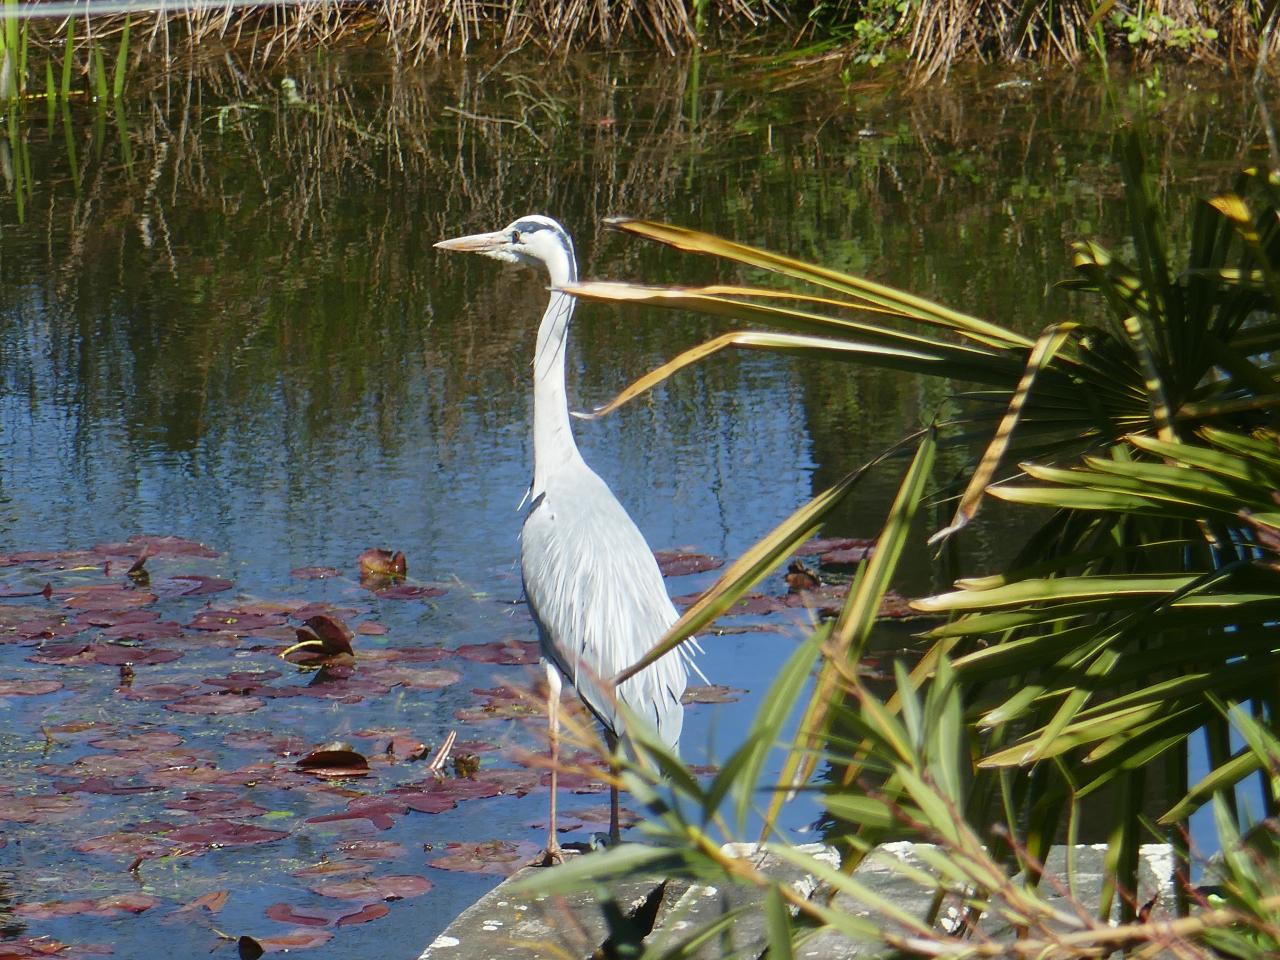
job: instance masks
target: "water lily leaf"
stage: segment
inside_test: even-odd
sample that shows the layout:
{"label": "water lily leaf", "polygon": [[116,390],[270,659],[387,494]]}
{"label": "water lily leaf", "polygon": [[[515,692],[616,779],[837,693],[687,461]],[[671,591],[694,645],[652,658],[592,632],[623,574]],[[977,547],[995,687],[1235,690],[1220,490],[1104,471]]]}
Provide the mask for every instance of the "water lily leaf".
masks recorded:
{"label": "water lily leaf", "polygon": [[427,862],[429,866],[443,870],[504,876],[510,876],[531,861],[538,852],[537,845],[527,841],[515,843],[503,840],[472,842],[448,842],[443,855]]}
{"label": "water lily leaf", "polygon": [[175,558],[179,557],[216,558],[221,554],[201,543],[171,536],[136,535],[121,543],[107,543],[96,545],[93,549],[93,553],[105,557],[140,557],[143,553],[152,558]]}
{"label": "water lily leaf", "polygon": [[0,797],[0,821],[8,821],[22,823],[49,823],[62,822],[79,817],[85,810],[83,802],[76,798],[60,794],[51,795],[34,795],[21,797]]}
{"label": "water lily leaf", "polygon": [[[306,618],[305,624],[321,642],[323,651],[328,654],[354,654],[352,643],[355,634],[343,620],[335,616],[320,614]],[[300,630],[298,639],[302,639]]]}
{"label": "water lily leaf", "polygon": [[403,578],[407,576],[407,563],[403,551],[393,552],[384,548],[368,548],[359,555],[358,562],[361,580],[373,578]]}
{"label": "water lily leaf", "polygon": [[136,829],[112,832],[76,843],[72,849],[82,853],[118,856],[139,859],[155,859],[175,852],[176,848],[174,844],[154,835],[150,835],[140,832]]}
{"label": "water lily leaf", "polygon": [[443,588],[429,585],[397,583],[383,588],[371,587],[381,599],[403,600],[430,599],[445,595],[448,591]]}
{"label": "water lily leaf", "polygon": [[308,752],[294,764],[300,770],[311,775],[327,779],[368,776],[371,772],[367,758],[348,744],[335,742]]}
{"label": "water lily leaf", "polygon": [[346,857],[359,860],[380,860],[401,858],[407,854],[407,850],[402,844],[392,841],[362,840],[353,840],[338,844],[337,851]]}
{"label": "water lily leaf", "polygon": [[225,578],[195,574],[176,574],[157,584],[153,585],[155,590],[163,597],[192,596],[202,596],[230,590],[234,585],[233,581]]}
{"label": "water lily leaf", "polygon": [[455,655],[471,661],[494,664],[521,665],[537,663],[540,657],[539,645],[535,642],[507,638],[502,640],[460,646],[454,651]]}
{"label": "water lily leaf", "polygon": [[746,690],[718,684],[689,685],[680,698],[682,703],[686,705],[698,703],[704,704],[727,703],[737,702]]}
{"label": "water lily leaf", "polygon": [[62,682],[50,680],[0,680],[0,697],[15,696],[36,696],[49,694],[62,689]]}
{"label": "water lily leaf", "polygon": [[855,538],[811,538],[800,545],[794,552],[796,556],[808,556],[855,551],[869,552],[874,546],[874,540]]}
{"label": "water lily leaf", "polygon": [[104,584],[72,587],[54,590],[54,595],[62,598],[65,606],[79,610],[96,610],[115,611],[149,605],[158,599],[154,593],[139,589],[130,584],[124,585]]}
{"label": "water lily leaf", "polygon": [[205,848],[212,849],[228,846],[239,846],[270,842],[287,837],[289,832],[270,829],[233,821],[215,821],[208,823],[191,825],[177,828],[166,835],[166,839],[176,842],[193,849]]}
{"label": "water lily leaf", "polygon": [[270,627],[280,626],[286,623],[284,614],[272,612],[255,612],[208,608],[200,611],[186,626],[191,629],[206,631],[225,631],[240,636],[245,636]]}
{"label": "water lily leaf", "polygon": [[159,683],[116,688],[115,694],[125,699],[154,702],[180,700],[199,688],[195,684],[175,683]]}
{"label": "water lily leaf", "polygon": [[12,910],[15,914],[32,919],[48,919],[86,914],[107,917],[122,913],[139,914],[161,903],[160,897],[135,892],[105,896],[94,900],[53,901],[17,904]]}
{"label": "water lily leaf", "polygon": [[268,907],[265,912],[268,918],[279,922],[296,924],[306,926],[326,926],[337,918],[329,911],[321,911],[317,909],[308,910],[300,909],[286,903],[277,903]]}
{"label": "water lily leaf", "polygon": [[228,693],[209,693],[191,696],[164,704],[164,709],[186,714],[207,715],[232,715],[252,712],[264,706],[266,701],[260,698],[251,696],[239,696]]}
{"label": "water lily leaf", "polygon": [[145,731],[126,735],[101,737],[88,741],[90,746],[103,750],[130,752],[131,751],[147,751],[178,746],[183,743],[182,738],[174,733],[162,731]]}
{"label": "water lily leaf", "polygon": [[240,937],[237,944],[241,960],[255,960],[267,953],[290,952],[323,946],[333,938],[333,932],[324,930],[304,930],[269,937],[255,938],[244,936]]}
{"label": "water lily leaf", "polygon": [[229,890],[218,890],[204,894],[178,908],[173,912],[177,914],[196,911],[203,909],[212,914],[218,914],[225,905],[229,897]]}
{"label": "water lily leaf", "polygon": [[191,814],[211,819],[237,819],[260,816],[268,812],[267,808],[253,802],[239,793],[215,790],[188,794],[182,798],[165,801],[166,810],[178,810]]}
{"label": "water lily leaf", "polygon": [[359,910],[339,917],[335,924],[340,927],[370,922],[388,915],[391,910],[384,904],[369,904],[364,906]]}
{"label": "water lily leaf", "polygon": [[319,883],[307,888],[319,895],[340,899],[360,901],[367,903],[396,900],[423,895],[432,889],[433,883],[424,877],[415,875],[387,875],[344,881]]}
{"label": "water lily leaf", "polygon": [[679,550],[660,550],[653,552],[660,571],[664,577],[682,576],[719,568],[725,563],[723,559],[704,554]]}
{"label": "water lily leaf", "polygon": [[408,805],[401,798],[366,796],[353,798],[347,805],[346,813],[322,815],[307,818],[306,822],[314,824],[355,820],[367,820],[377,829],[386,830],[395,825],[391,815],[405,815],[408,811]]}

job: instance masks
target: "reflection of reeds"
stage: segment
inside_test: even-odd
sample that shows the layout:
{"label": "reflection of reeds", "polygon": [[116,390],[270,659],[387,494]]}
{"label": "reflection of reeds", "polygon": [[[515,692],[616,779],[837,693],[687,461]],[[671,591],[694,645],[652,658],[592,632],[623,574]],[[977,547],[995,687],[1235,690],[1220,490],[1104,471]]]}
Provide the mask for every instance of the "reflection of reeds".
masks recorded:
{"label": "reflection of reeds", "polygon": [[[546,64],[512,57],[485,69],[442,59],[412,70],[379,60],[363,71],[357,57],[293,60],[291,78],[249,69],[247,54],[184,71],[130,78],[128,107],[98,109],[74,100],[51,127],[16,114],[0,144],[16,174],[10,202],[23,204],[26,243],[38,262],[0,257],[0,291],[20,289],[36,272],[58,312],[49,357],[108,410],[107,396],[123,382],[147,382],[137,422],[154,424],[203,404],[211,392],[249,410],[282,375],[317,428],[377,397],[380,440],[393,444],[417,401],[402,392],[405,363],[434,370],[437,397],[475,396],[482,415],[508,422],[512,356],[524,356],[543,288],[540,278],[434,259],[431,240],[503,224],[525,211],[552,213],[574,229],[586,276],[676,279],[658,250],[608,239],[597,225],[610,213],[657,217],[713,228],[765,246],[837,260],[951,302],[972,304],[983,270],[1002,274],[994,288],[1014,310],[1022,291],[1040,292],[1061,276],[1072,213],[1105,224],[1109,208],[1097,195],[1041,195],[1026,216],[1003,214],[992,199],[1014,178],[1052,186],[1056,138],[1040,131],[1070,101],[1075,129],[1095,130],[1095,149],[1072,161],[1070,182],[1095,186],[1109,181],[1107,106],[1085,92],[1001,91],[989,87],[926,91],[902,100],[887,80],[855,92],[863,105],[854,113],[844,92],[823,82],[776,97],[761,85],[715,83],[724,66],[704,57],[701,87],[689,62],[628,57]],[[671,336],[696,339],[704,328],[682,322],[676,330],[600,322],[583,339],[577,396],[599,400],[617,386],[619,354],[638,368],[672,351]],[[1208,113],[1182,97],[1161,102],[1154,167],[1171,168],[1186,144],[1221,137],[1223,115],[1241,120],[1228,156],[1252,137],[1247,101]],[[1011,247],[1009,260],[965,272],[941,264],[956,255],[943,224],[966,229],[980,251]],[[138,360],[125,370],[99,370],[77,344],[96,333],[110,312],[109,332]],[[455,430],[468,411],[441,401],[440,418]],[[992,129],[1001,110],[1039,118]],[[732,382],[736,360],[701,375]],[[884,130],[858,136],[875,118],[893,116]],[[136,49],[147,33],[135,25],[130,45]],[[16,188],[19,168],[39,174]],[[98,408],[86,395],[83,416]],[[713,269],[686,261],[684,271]],[[435,271],[458,272],[447,283]]]}

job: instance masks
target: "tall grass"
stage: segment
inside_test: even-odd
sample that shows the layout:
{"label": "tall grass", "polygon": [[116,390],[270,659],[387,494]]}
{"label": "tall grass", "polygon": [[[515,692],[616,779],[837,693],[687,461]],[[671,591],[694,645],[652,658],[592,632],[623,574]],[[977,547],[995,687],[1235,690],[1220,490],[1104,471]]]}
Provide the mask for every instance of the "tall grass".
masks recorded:
{"label": "tall grass", "polygon": [[1274,4],[1262,0],[1233,0],[1210,4],[1188,0],[1143,0],[1142,4],[1088,0],[937,0],[903,3],[893,0],[638,0],[489,0],[266,0],[227,0],[146,12],[112,0],[97,0],[74,10],[87,26],[78,40],[65,34],[66,3],[3,1],[5,68],[0,73],[0,91],[14,95],[4,81],[22,71],[15,58],[26,49],[28,20],[33,42],[55,50],[66,38],[85,46],[127,33],[130,17],[148,57],[158,55],[165,61],[211,47],[248,49],[254,62],[266,62],[302,49],[352,40],[381,42],[398,58],[416,63],[428,56],[465,54],[477,48],[510,50],[530,45],[558,53],[587,48],[645,46],[669,53],[715,44],[757,41],[762,28],[773,31],[764,43],[786,55],[805,42],[840,57],[875,63],[894,58],[912,63],[919,79],[937,76],[962,60],[1072,62],[1092,51],[1139,62],[1161,57],[1218,61],[1264,59],[1275,32]]}

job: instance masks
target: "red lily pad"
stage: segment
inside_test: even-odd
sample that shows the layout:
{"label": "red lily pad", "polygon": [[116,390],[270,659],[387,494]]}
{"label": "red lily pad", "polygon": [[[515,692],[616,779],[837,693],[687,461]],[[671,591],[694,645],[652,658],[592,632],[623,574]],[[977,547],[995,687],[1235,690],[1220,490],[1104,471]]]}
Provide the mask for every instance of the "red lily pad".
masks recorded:
{"label": "red lily pad", "polygon": [[174,621],[154,620],[142,621],[126,620],[100,630],[101,636],[112,639],[122,639],[140,642],[175,639],[183,636],[183,627]]}
{"label": "red lily pad", "polygon": [[348,625],[338,617],[322,614],[318,614],[305,619],[305,626],[295,631],[299,643],[317,643],[320,652],[328,656],[333,656],[343,654],[354,655],[352,644],[355,635]]}
{"label": "red lily pad", "polygon": [[270,842],[281,839],[289,835],[286,831],[274,830],[234,821],[215,821],[215,822],[191,825],[177,828],[166,835],[166,839],[196,848],[213,849],[228,846],[239,846]]}
{"label": "red lily pad", "polygon": [[473,842],[448,842],[444,854],[429,861],[428,866],[449,871],[509,876],[528,863],[538,852],[536,845],[527,841],[515,843],[502,840]]}
{"label": "red lily pad", "polygon": [[320,947],[329,942],[335,936],[331,931],[321,930],[305,930],[286,934],[257,938],[242,936],[236,941],[241,960],[254,960],[266,953],[289,952]]}
{"label": "red lily pad", "polygon": [[214,790],[189,794],[182,798],[166,801],[164,806],[168,810],[178,810],[209,819],[237,819],[260,816],[268,812],[267,808],[260,806],[239,793]]}
{"label": "red lily pad", "polygon": [[381,636],[385,635],[389,632],[387,627],[383,624],[373,621],[366,620],[358,624],[356,628],[356,633],[363,636]]}
{"label": "red lily pad", "polygon": [[266,701],[260,698],[251,696],[242,696],[226,693],[210,693],[191,696],[164,704],[165,709],[179,713],[201,715],[231,715],[242,714],[254,711],[264,706]]}
{"label": "red lily pad", "polygon": [[333,922],[336,918],[331,911],[324,911],[314,908],[307,910],[296,908],[292,905],[285,903],[277,903],[268,907],[265,912],[267,918],[284,923],[290,923],[305,926],[325,926]]}
{"label": "red lily pad", "polygon": [[377,829],[386,830],[395,825],[391,814],[402,815],[408,812],[408,804],[399,798],[363,796],[348,801],[346,813],[320,815],[307,818],[306,823],[325,823],[355,820],[367,820]]}
{"label": "red lily pad", "polygon": [[686,688],[681,698],[681,702],[686,705],[698,703],[703,704],[728,703],[738,702],[740,695],[748,691],[719,684],[707,684],[705,685],[692,685]]}
{"label": "red lily pad", "polygon": [[[139,914],[159,904],[161,898],[141,893],[127,893],[105,896],[94,900],[54,901],[18,904],[13,909],[15,914],[32,919],[48,919],[86,914],[107,917],[120,913]],[[0,945],[0,957],[5,956]]]}
{"label": "red lily pad", "polygon": [[540,658],[540,646],[535,642],[510,639],[461,646],[454,651],[455,655],[476,662],[510,665],[536,664]]}
{"label": "red lily pad", "polygon": [[368,776],[371,772],[367,758],[347,744],[335,742],[308,752],[296,762],[297,769],[311,775],[327,779],[332,779]]}
{"label": "red lily pad", "polygon": [[221,911],[229,898],[229,890],[217,890],[204,894],[185,904],[175,909],[174,913],[181,913],[197,911],[203,909],[215,915]]}
{"label": "red lily pad", "polygon": [[207,608],[202,610],[187,624],[187,628],[204,631],[225,631],[241,636],[247,635],[267,628],[280,626],[286,623],[284,614],[271,612],[267,613],[248,612],[233,610]]}
{"label": "red lily pad", "polygon": [[361,579],[374,578],[404,578],[407,574],[407,563],[403,551],[393,552],[385,548],[369,548],[362,552],[357,560]]}
{"label": "red lily pad", "polygon": [[704,554],[674,550],[661,550],[653,552],[660,571],[664,577],[682,576],[719,568],[725,563],[723,559]]}
{"label": "red lily pad", "polygon": [[182,657],[181,653],[174,650],[159,648],[148,648],[112,643],[93,643],[85,653],[86,657],[95,663],[108,666],[120,666],[124,665],[137,666],[153,665],[176,661]]}
{"label": "red lily pad", "polygon": [[339,927],[370,922],[388,915],[390,911],[386,904],[377,903],[364,905],[360,910],[339,917],[335,924]]}
{"label": "red lily pad", "polygon": [[154,859],[173,853],[177,849],[175,845],[155,835],[150,835],[131,830],[113,832],[75,843],[73,849],[82,853],[128,857],[134,859]]}
{"label": "red lily pad", "polygon": [[382,599],[403,600],[430,599],[445,595],[448,591],[443,588],[428,585],[399,583],[383,588],[375,588],[376,595]]}
{"label": "red lily pad", "polygon": [[125,699],[150,702],[173,701],[180,700],[199,688],[193,684],[173,683],[158,683],[117,688],[115,694]]}
{"label": "red lily pad", "polygon": [[174,585],[170,589],[166,583],[163,591],[166,596],[201,596],[226,591],[234,587],[234,582],[226,578],[193,574],[181,574],[172,576],[168,581]]}
{"label": "red lily pad", "polygon": [[366,902],[391,901],[423,895],[432,889],[433,883],[425,877],[414,875],[388,875],[350,880],[319,883],[307,888],[319,895],[340,899]]}
{"label": "red lily pad", "polygon": [[124,752],[157,750],[181,745],[183,741],[181,737],[174,733],[162,731],[146,731],[126,735],[101,737],[88,741],[89,745],[98,749]]}
{"label": "red lily pad", "polygon": [[874,540],[851,538],[812,538],[801,545],[794,553],[798,556],[805,556],[820,555],[836,551],[845,550],[867,549],[874,546]]}
{"label": "red lily pad", "polygon": [[94,547],[94,553],[105,556],[139,557],[145,552],[147,556],[155,558],[173,558],[182,557],[215,558],[219,556],[218,552],[201,543],[171,536],[135,535],[123,543],[114,543],[100,544]]}
{"label": "red lily pad", "polygon": [[397,666],[382,666],[365,670],[365,676],[385,684],[389,687],[400,686],[411,689],[426,690],[442,689],[460,681],[463,675],[455,670],[444,668],[417,669]]}
{"label": "red lily pad", "polygon": [[0,796],[0,821],[7,821],[30,824],[64,822],[81,816],[84,811],[84,805],[82,801],[74,797],[62,794],[18,796]]}
{"label": "red lily pad", "polygon": [[91,776],[78,781],[65,781],[55,783],[59,793],[85,793],[101,795],[128,795],[142,793],[155,792],[163,788],[153,785],[126,785],[105,777]]}
{"label": "red lily pad", "polygon": [[407,854],[406,848],[399,843],[392,841],[362,840],[354,840],[340,843],[337,848],[340,853],[349,858],[359,860],[380,860],[401,858]]}
{"label": "red lily pad", "polygon": [[0,697],[15,696],[36,696],[49,694],[62,689],[62,682],[50,680],[0,680]]}
{"label": "red lily pad", "polygon": [[154,593],[139,589],[130,584],[95,584],[55,590],[55,595],[62,596],[65,605],[74,609],[84,610],[115,611],[149,605],[157,599]]}

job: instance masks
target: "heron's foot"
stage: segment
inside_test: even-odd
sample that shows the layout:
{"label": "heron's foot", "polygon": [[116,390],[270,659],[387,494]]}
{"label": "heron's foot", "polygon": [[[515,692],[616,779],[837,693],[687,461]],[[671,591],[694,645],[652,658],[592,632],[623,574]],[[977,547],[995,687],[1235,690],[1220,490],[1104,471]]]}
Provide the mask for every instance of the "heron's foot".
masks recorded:
{"label": "heron's foot", "polygon": [[529,866],[536,867],[547,867],[562,864],[565,859],[564,850],[557,844],[549,846],[529,863]]}

